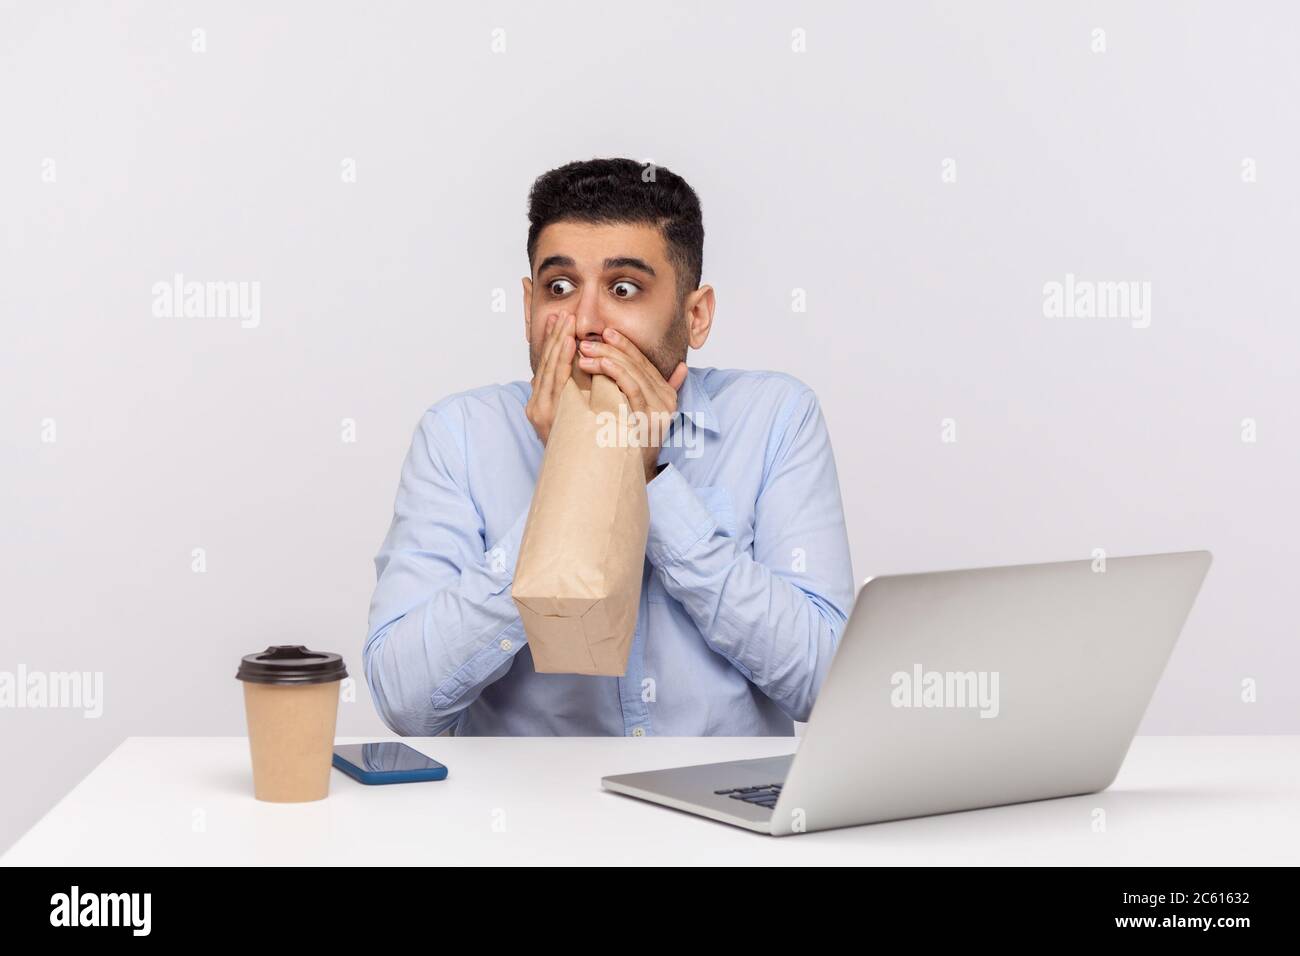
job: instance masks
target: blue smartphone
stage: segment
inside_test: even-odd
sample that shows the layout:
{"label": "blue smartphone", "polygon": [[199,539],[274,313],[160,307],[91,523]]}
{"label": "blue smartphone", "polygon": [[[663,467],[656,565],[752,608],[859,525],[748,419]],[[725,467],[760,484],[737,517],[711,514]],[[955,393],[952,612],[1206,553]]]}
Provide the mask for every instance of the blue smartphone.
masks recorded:
{"label": "blue smartphone", "polygon": [[365,785],[373,785],[446,779],[448,772],[446,766],[400,742],[387,741],[334,746],[332,765]]}

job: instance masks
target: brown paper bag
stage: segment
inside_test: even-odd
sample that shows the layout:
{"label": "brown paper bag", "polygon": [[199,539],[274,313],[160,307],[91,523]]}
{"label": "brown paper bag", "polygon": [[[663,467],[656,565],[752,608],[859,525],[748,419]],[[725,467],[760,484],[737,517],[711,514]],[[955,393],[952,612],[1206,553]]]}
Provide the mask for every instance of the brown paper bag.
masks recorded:
{"label": "brown paper bag", "polygon": [[[522,540],[511,593],[522,620],[537,672],[624,676],[637,620],[648,528],[648,509],[642,451],[634,442],[608,441],[612,433],[625,437],[628,430],[611,427],[610,422],[628,422],[627,400],[612,379],[602,375],[591,376],[575,367],[564,387],[548,439]],[[614,419],[598,418],[604,412]]]}

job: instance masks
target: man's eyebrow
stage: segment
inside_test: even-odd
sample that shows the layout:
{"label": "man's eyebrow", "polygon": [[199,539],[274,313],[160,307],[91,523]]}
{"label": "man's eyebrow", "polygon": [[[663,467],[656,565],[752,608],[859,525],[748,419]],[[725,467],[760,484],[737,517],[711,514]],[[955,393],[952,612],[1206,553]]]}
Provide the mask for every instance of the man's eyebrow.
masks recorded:
{"label": "man's eyebrow", "polygon": [[[627,256],[606,258],[603,263],[603,267],[606,271],[614,269],[632,269],[641,271],[652,277],[656,276],[656,272],[650,265],[640,258]],[[575,262],[571,257],[563,255],[552,255],[542,260],[537,269],[537,275],[541,275],[546,269],[554,267],[575,268]]]}
{"label": "man's eyebrow", "polygon": [[640,258],[624,256],[620,257],[606,258],[603,264],[605,270],[618,269],[632,269],[642,271],[653,277],[657,274],[650,265]]}
{"label": "man's eyebrow", "polygon": [[574,260],[570,257],[561,255],[551,255],[538,264],[537,273],[539,275],[548,268],[557,267],[573,268],[575,264]]}

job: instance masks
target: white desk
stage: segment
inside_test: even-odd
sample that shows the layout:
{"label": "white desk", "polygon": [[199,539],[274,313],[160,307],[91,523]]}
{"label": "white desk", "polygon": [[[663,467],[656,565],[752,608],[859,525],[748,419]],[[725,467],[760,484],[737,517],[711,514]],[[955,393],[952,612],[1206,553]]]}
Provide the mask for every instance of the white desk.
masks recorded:
{"label": "white desk", "polygon": [[[408,738],[406,742],[449,765],[446,781],[367,787],[333,770],[330,797],[320,802],[293,805],[260,803],[252,797],[247,738],[129,738],[0,859],[2,865],[441,864],[619,863],[624,864],[1078,864],[1207,865],[1300,863],[1300,737],[1139,737],[1114,787],[1100,794],[779,838],[764,836],[601,790],[600,776],[677,765],[791,752],[796,738]],[[1093,832],[1094,808],[1105,809],[1106,832]]]}

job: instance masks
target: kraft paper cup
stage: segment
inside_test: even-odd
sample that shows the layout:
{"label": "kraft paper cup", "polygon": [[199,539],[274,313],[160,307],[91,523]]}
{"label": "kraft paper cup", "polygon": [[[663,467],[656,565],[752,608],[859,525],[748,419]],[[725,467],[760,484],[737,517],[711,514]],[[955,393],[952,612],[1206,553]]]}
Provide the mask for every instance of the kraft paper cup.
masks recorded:
{"label": "kraft paper cup", "polygon": [[271,802],[303,802],[320,800],[328,796],[338,704],[339,683],[348,673],[339,654],[312,651],[301,645],[278,645],[244,657],[236,677],[243,682],[256,799]]}

